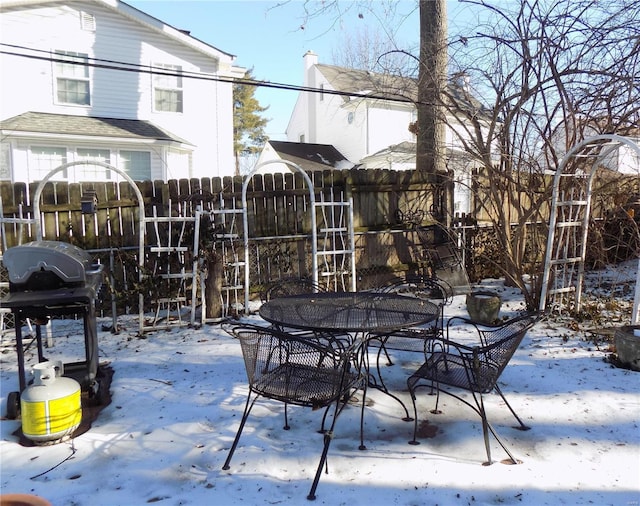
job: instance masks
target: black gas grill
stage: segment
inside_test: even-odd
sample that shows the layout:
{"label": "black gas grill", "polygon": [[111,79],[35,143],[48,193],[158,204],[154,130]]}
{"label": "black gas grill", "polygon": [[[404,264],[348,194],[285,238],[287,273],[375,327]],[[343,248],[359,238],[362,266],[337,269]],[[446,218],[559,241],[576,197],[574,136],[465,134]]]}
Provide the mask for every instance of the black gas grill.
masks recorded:
{"label": "black gas grill", "polygon": [[[24,355],[21,328],[23,322],[29,318],[35,324],[39,363],[45,360],[42,342],[41,325],[47,324],[51,317],[82,315],[84,322],[85,360],[64,365],[64,375],[72,378],[79,382],[83,390],[89,391],[93,395],[97,393],[99,388],[96,381],[98,366],[97,329],[95,310],[95,301],[103,281],[103,265],[95,264],[89,252],[70,244],[56,241],[35,241],[10,248],[4,252],[2,260],[9,274],[9,294],[0,301],[0,307],[8,308],[15,316],[15,329],[21,392],[26,386]],[[7,406],[9,412],[15,406]]]}

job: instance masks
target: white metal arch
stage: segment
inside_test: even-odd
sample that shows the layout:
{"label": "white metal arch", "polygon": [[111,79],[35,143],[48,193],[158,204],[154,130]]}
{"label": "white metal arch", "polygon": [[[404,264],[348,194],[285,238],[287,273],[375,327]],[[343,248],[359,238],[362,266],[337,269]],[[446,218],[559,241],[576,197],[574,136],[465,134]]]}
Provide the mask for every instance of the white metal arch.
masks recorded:
{"label": "white metal arch", "polygon": [[242,189],[243,227],[245,256],[244,303],[244,310],[245,314],[249,313],[250,262],[249,247],[248,217],[246,197],[248,184],[252,177],[263,167],[270,164],[284,164],[301,173],[308,188],[311,217],[312,249],[313,249],[312,260],[313,281],[316,285],[318,282],[318,270],[316,249],[317,245],[317,230],[315,208],[315,194],[312,180],[304,170],[298,165],[292,162],[285,160],[271,160],[257,164],[244,178]]}
{"label": "white metal arch", "polygon": [[[553,188],[551,213],[539,308],[545,310],[551,299],[573,292],[575,309],[579,310],[581,302],[582,288],[591,202],[591,195],[593,178],[600,163],[613,152],[625,145],[635,151],[640,159],[640,147],[629,138],[613,134],[606,134],[589,137],[572,147],[563,158],[555,174]],[[564,172],[570,161],[577,157],[593,159],[590,173]],[[640,258],[639,258],[632,318],[632,325],[640,321]],[[585,182],[569,195],[562,194],[561,183],[564,177]],[[579,229],[578,235],[572,237],[564,231],[572,228]],[[575,243],[571,245],[567,243],[571,238]],[[640,166],[638,170],[640,176]]]}
{"label": "white metal arch", "polygon": [[[57,173],[73,166],[80,165],[100,166],[113,171],[117,173],[125,179],[134,190],[138,203],[139,210],[138,217],[139,240],[138,249],[138,274],[139,282],[142,282],[144,263],[145,224],[145,213],[143,196],[138,187],[128,174],[121,169],[101,161],[83,160],[81,161],[69,162],[51,170],[40,182],[34,194],[33,201],[34,217],[34,223],[36,230],[36,238],[42,241],[42,232],[40,214],[40,200],[41,194],[47,182]],[[139,300],[139,332],[142,336],[144,327],[143,295],[141,291],[138,296]]]}

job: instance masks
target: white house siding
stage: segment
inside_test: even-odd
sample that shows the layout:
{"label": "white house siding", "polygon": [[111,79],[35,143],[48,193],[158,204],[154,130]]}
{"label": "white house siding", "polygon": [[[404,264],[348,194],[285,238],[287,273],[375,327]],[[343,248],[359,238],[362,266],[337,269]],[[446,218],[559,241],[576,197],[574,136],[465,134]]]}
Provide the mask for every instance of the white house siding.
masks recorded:
{"label": "white house siding", "polygon": [[295,104],[287,126],[285,140],[293,142],[309,142],[307,125],[306,121],[309,116],[307,112],[307,107],[308,103],[306,93],[302,92],[299,94]]}
{"label": "white house siding", "polygon": [[[183,77],[183,113],[153,112],[153,80],[151,74],[90,67],[91,89],[91,106],[56,105],[54,98],[53,69],[51,62],[14,56],[2,55],[0,61],[1,69],[19,69],[19,79],[14,72],[2,72],[0,83],[0,113],[4,119],[30,111],[78,115],[146,120],[187,141],[186,150],[194,150],[192,159],[186,164],[184,158],[176,168],[167,167],[167,155],[164,147],[154,146],[152,169],[154,176],[164,179],[170,174],[191,177],[232,175],[234,171],[232,114],[232,84]],[[108,8],[93,2],[76,1],[69,6],[54,4],[4,11],[0,15],[0,36],[4,42],[45,51],[60,49],[86,53],[92,58],[129,63],[136,66],[158,63],[180,65],[184,71],[217,75],[220,67],[230,77],[232,58],[220,52],[221,64],[213,57],[162,35]],[[78,11],[95,15],[96,31],[81,30]]]}
{"label": "white house siding", "polygon": [[[300,125],[300,130],[304,129],[305,142],[334,145],[348,160],[360,160],[366,148],[366,134],[367,112],[365,104],[345,100],[345,97],[328,93],[301,93],[307,97],[307,108],[295,109],[291,125]],[[318,89],[323,88],[329,91],[335,91],[317,68],[313,67],[308,85]],[[300,142],[300,134],[295,135],[295,130],[287,129],[288,140],[295,142]],[[354,113],[354,123],[348,124],[348,116],[349,112]]]}
{"label": "white house siding", "polygon": [[376,101],[373,105],[369,107],[369,113],[368,132],[369,136],[367,150],[367,154],[375,153],[392,145],[407,141],[412,142],[416,142],[416,137],[409,130],[409,125],[412,120],[412,107],[408,105],[385,103],[381,101]]}
{"label": "white house siding", "polygon": [[[323,103],[319,103],[316,125],[317,134],[314,140],[307,141],[322,144],[332,144],[349,160],[359,160],[366,145],[366,132],[367,114],[366,103],[356,107],[352,103],[345,104],[343,97],[332,95],[325,95]],[[349,113],[353,113],[353,123],[348,122]]]}
{"label": "white house siding", "polygon": [[288,165],[284,163],[274,163],[282,159],[278,153],[273,148],[270,143],[266,143],[257,160],[256,164],[250,168],[252,170],[257,166],[263,163],[272,162],[260,168],[256,173],[259,174],[267,174],[278,173],[293,172],[293,169]]}
{"label": "white house siding", "polygon": [[[628,174],[635,174],[640,176],[640,156],[637,151],[629,146],[625,145],[619,148],[618,165],[618,170],[623,173]],[[640,147],[640,138],[631,139]]]}
{"label": "white house siding", "polygon": [[[602,165],[612,170],[616,170],[624,174],[636,175],[640,176],[640,156],[636,150],[625,144],[621,144],[618,148],[614,150],[607,156],[602,159]],[[640,138],[627,137],[632,141],[640,148]]]}

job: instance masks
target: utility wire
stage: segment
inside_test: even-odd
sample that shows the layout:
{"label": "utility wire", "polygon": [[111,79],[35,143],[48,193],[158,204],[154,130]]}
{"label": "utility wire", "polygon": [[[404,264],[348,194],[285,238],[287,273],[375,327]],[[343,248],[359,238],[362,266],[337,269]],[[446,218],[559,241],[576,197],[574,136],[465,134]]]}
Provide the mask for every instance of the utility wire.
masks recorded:
{"label": "utility wire", "polygon": [[[372,93],[362,93],[323,89],[318,88],[249,79],[220,77],[205,73],[186,71],[175,72],[163,68],[103,59],[82,57],[82,62],[69,56],[57,55],[49,51],[2,43],[0,45],[4,47],[0,52],[2,54],[44,61],[112,70],[195,79],[234,84],[294,91],[351,97],[379,99],[391,102],[407,103],[413,101],[405,97]],[[31,54],[19,51],[31,52]]]}

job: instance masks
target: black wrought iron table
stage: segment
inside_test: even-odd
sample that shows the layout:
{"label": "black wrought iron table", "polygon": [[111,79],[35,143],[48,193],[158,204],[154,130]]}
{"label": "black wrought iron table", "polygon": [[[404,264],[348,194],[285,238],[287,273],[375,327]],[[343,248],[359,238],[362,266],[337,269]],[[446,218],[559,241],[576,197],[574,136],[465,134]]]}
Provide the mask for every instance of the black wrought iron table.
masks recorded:
{"label": "black wrought iron table", "polygon": [[348,332],[364,334],[371,332],[392,331],[427,323],[436,319],[439,314],[439,307],[430,301],[402,295],[368,292],[323,292],[282,297],[270,300],[261,306],[259,313],[262,318],[276,325],[320,332]]}
{"label": "black wrought iron table", "polygon": [[[348,334],[354,342],[360,341],[358,362],[365,370],[371,380],[367,356],[367,346],[370,333],[381,333],[395,331],[428,323],[435,320],[440,312],[440,308],[435,304],[427,300],[402,295],[368,292],[323,292],[288,296],[270,300],[261,306],[259,313],[263,319],[279,327],[291,328],[321,333]],[[405,411],[404,421],[412,420],[402,400],[388,390],[384,383],[370,380],[368,385],[380,390],[398,402]]]}

